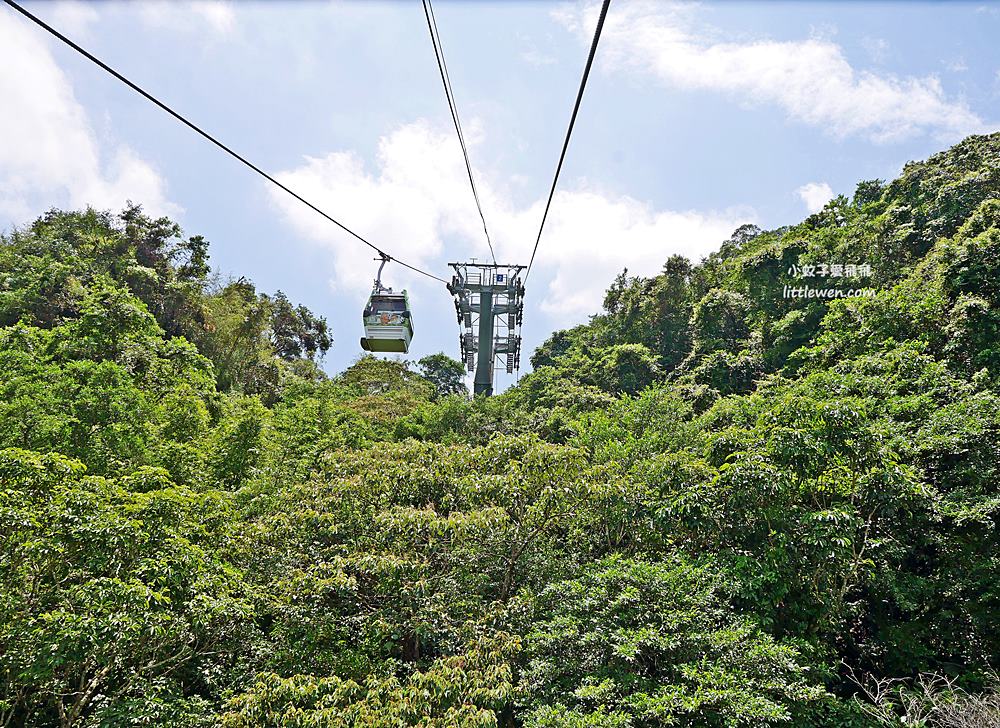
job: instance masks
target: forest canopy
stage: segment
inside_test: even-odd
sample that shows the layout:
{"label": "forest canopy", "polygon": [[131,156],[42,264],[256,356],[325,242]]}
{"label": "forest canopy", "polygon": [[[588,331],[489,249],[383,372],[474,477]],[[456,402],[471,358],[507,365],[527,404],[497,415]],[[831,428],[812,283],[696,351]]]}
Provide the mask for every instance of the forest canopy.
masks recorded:
{"label": "forest canopy", "polygon": [[[500,396],[469,398],[461,364],[440,353],[415,362],[364,357],[333,377],[318,366],[335,333],[324,319],[280,292],[262,293],[248,279],[223,280],[210,269],[209,242],[133,205],[120,212],[54,210],[0,240],[0,726],[526,726],[961,726],[977,715],[1000,724],[1000,543],[1000,135],[974,136],[924,162],[908,164],[898,179],[866,181],[798,224],[770,231],[744,225],[702,262],[671,256],[654,277],[619,274],[589,323],[552,334],[531,356],[533,371]],[[803,285],[870,289],[871,295],[819,299],[784,294]]]}

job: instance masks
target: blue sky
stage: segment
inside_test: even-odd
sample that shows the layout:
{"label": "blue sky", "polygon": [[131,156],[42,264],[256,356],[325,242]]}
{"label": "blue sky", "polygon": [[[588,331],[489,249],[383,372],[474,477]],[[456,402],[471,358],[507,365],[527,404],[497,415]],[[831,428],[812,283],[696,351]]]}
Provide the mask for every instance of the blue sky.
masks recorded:
{"label": "blue sky", "polygon": [[[555,329],[582,322],[599,309],[603,290],[619,270],[651,276],[673,252],[700,259],[744,221],[770,227],[797,222],[835,193],[851,194],[858,180],[897,175],[906,161],[924,158],[969,134],[998,130],[1000,120],[1000,5],[966,4],[737,2],[685,4],[614,1],[526,298],[525,357]],[[489,256],[452,129],[419,2],[25,3],[33,11],[387,251],[447,278],[451,260]],[[264,291],[282,290],[330,320],[336,340],[324,366],[334,373],[359,355],[360,312],[376,266],[369,251],[241,166],[9,9],[0,10],[0,229],[26,223],[50,206],[119,208],[128,198],[176,218],[188,232],[211,240],[213,264],[225,275],[247,275]],[[439,2],[437,18],[490,229],[503,262],[527,262],[596,20],[596,4],[544,2]],[[417,332],[410,358],[442,350],[457,357],[457,327],[450,298],[441,285],[389,265],[387,282],[411,291]]]}

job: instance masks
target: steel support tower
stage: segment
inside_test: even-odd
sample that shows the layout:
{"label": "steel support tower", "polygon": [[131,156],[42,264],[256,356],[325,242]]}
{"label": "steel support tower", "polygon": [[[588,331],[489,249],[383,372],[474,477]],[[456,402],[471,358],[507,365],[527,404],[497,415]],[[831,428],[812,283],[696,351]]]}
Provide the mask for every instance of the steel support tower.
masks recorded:
{"label": "steel support tower", "polygon": [[509,374],[520,367],[520,328],[523,315],[524,288],[520,274],[524,266],[469,262],[449,264],[456,272],[447,288],[455,298],[456,312],[461,329],[460,342],[462,360],[470,372],[474,371],[474,394],[490,396],[493,392],[494,365],[499,360]]}

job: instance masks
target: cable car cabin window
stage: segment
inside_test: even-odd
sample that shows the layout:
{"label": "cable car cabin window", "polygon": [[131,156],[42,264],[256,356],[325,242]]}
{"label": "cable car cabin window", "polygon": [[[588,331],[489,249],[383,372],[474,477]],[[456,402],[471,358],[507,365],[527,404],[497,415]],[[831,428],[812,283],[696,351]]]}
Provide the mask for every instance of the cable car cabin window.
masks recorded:
{"label": "cable car cabin window", "polygon": [[381,311],[402,312],[406,310],[405,300],[401,297],[397,298],[386,298],[376,297],[371,300],[370,309],[373,311]]}

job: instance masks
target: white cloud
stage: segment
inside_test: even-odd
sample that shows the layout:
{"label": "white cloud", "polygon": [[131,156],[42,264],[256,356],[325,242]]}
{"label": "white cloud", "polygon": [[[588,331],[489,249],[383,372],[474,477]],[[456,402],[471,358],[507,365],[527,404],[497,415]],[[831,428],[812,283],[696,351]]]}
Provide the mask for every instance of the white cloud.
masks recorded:
{"label": "white cloud", "polygon": [[529,65],[537,67],[553,65],[557,62],[555,57],[541,52],[540,50],[533,48],[528,50],[523,51],[520,55],[521,60]]}
{"label": "white cloud", "polygon": [[[716,29],[697,26],[696,6],[638,2],[616,7],[609,13],[601,42],[601,56],[611,68],[648,72],[665,85],[685,89],[705,89],[727,93],[744,103],[775,105],[796,121],[818,126],[837,136],[863,134],[878,142],[897,140],[928,132],[949,139],[984,130],[984,122],[961,100],[948,98],[936,76],[904,77],[858,70],[848,61],[842,48],[828,39],[816,37],[792,41],[759,40],[738,42],[727,39]],[[597,16],[595,6],[574,13],[560,12],[554,17],[568,28],[589,39]]]}
{"label": "white cloud", "polygon": [[87,36],[91,25],[98,20],[98,12],[94,6],[80,0],[59,0],[43,7],[50,11],[53,25],[59,30],[73,37]]}
{"label": "white cloud", "polygon": [[[309,158],[300,166],[277,175],[282,182],[388,252],[446,278],[449,272],[444,263],[476,256],[482,261],[490,258],[462,165],[460,149],[449,130],[435,131],[424,121],[400,127],[380,140],[377,171],[372,171],[353,153],[336,152],[320,158]],[[556,326],[582,321],[601,306],[604,290],[624,266],[634,274],[654,275],[670,255],[678,252],[696,260],[719,246],[739,224],[754,220],[753,210],[735,209],[715,213],[657,210],[638,200],[569,184],[572,188],[556,194],[529,284],[531,293]],[[369,249],[281,191],[275,189],[273,199],[299,233],[330,247],[334,257],[335,287],[361,294],[369,288],[376,267]],[[517,207],[479,170],[477,182],[499,261],[527,263],[543,210],[543,197],[524,207]],[[420,284],[427,280],[391,264],[386,270],[387,281],[395,286]],[[478,133],[470,136],[473,160]]]}
{"label": "white cloud", "polygon": [[743,207],[717,212],[655,210],[649,205],[626,196],[612,197],[584,190],[557,193],[536,261],[541,276],[552,275],[551,282],[542,301],[542,309],[561,325],[580,321],[599,309],[604,293],[612,278],[626,266],[632,274],[649,276],[658,273],[666,259],[673,254],[681,254],[696,261],[719,247],[740,224],[756,220],[754,212]]}
{"label": "white cloud", "polygon": [[151,213],[178,214],[179,208],[167,201],[162,179],[150,165],[123,145],[108,151],[101,150],[86,113],[75,97],[68,79],[56,63],[36,29],[10,13],[0,13],[0,48],[4,48],[4,63],[0,64],[0,95],[7,110],[0,117],[0,215],[17,222],[53,206],[119,208],[129,199],[142,203]]}
{"label": "white cloud", "polygon": [[185,32],[199,31],[206,28],[218,36],[230,35],[236,28],[237,24],[235,11],[232,3],[227,0],[188,0],[181,2],[174,0],[148,0],[139,5],[143,22],[152,27]]}
{"label": "white cloud", "polygon": [[236,26],[236,16],[231,3],[218,1],[200,1],[191,3],[192,11],[218,32],[223,33],[230,33]]}
{"label": "white cloud", "polygon": [[[403,126],[379,141],[377,174],[368,172],[363,161],[354,152],[334,152],[322,157],[308,157],[300,167],[275,175],[280,181],[386,251],[424,269],[444,250],[442,236],[460,234],[465,248],[472,242],[478,247],[467,254],[489,257],[462,164],[461,152],[453,134],[435,132],[424,122]],[[272,198],[299,232],[333,249],[337,273],[335,286],[356,290],[369,288],[374,271],[373,251],[279,189],[272,189]],[[390,284],[413,284],[416,275],[395,265],[385,271]],[[477,132],[473,124],[467,141],[475,143]],[[481,188],[481,195],[488,208],[489,191]]]}
{"label": "white cloud", "polygon": [[873,62],[877,63],[881,63],[886,60],[890,47],[888,41],[883,38],[864,37],[861,42],[863,46]]}
{"label": "white cloud", "polygon": [[833,191],[829,184],[825,183],[810,182],[798,188],[796,192],[805,204],[810,213],[815,213],[820,211],[834,196]]}

